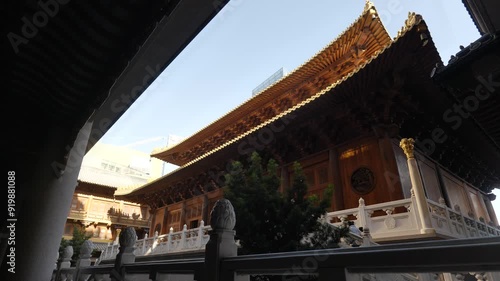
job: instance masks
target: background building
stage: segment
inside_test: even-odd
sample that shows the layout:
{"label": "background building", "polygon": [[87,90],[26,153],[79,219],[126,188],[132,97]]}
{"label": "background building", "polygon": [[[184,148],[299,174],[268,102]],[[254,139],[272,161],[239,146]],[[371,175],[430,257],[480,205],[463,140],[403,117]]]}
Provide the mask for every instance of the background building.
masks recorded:
{"label": "background building", "polygon": [[136,227],[137,235],[142,238],[149,231],[150,223],[149,207],[122,200],[116,200],[114,195],[116,191],[121,192],[139,187],[157,178],[162,175],[163,162],[157,159],[152,158],[146,153],[128,148],[101,143],[97,143],[84,157],[77,184],[64,230],[63,239],[71,239],[74,227],[77,227],[85,231],[91,238],[96,248],[102,250],[107,244],[115,241],[121,229],[128,226]]}
{"label": "background building", "polygon": [[258,94],[268,87],[275,83],[285,76],[287,75],[287,71],[282,67],[270,76],[260,84],[252,90],[252,96],[254,96]]}

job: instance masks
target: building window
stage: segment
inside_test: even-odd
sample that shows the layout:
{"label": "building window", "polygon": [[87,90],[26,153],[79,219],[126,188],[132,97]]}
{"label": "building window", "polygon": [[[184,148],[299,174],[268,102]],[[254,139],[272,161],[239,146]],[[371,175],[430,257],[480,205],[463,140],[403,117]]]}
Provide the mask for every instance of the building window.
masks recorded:
{"label": "building window", "polygon": [[189,229],[193,229],[198,227],[198,220],[192,220],[191,222],[190,220]]}
{"label": "building window", "polygon": [[167,231],[169,232],[171,227],[172,228],[174,232],[179,231],[180,231],[181,212],[181,210],[175,210],[173,211],[169,211],[168,220],[168,227]]}
{"label": "building window", "polygon": [[[303,171],[308,189],[307,196],[317,196],[318,200],[323,198],[323,193],[329,182],[328,179],[328,164],[324,162],[314,165],[309,166],[303,168]],[[294,179],[293,170],[289,172],[290,176],[290,180],[289,182],[291,188],[293,185]]]}

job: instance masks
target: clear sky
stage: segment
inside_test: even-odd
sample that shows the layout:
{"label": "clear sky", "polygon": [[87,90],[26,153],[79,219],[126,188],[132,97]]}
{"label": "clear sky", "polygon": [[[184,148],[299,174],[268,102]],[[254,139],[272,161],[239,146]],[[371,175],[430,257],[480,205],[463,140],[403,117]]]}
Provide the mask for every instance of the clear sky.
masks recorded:
{"label": "clear sky", "polygon": [[[291,71],[308,59],[334,39],[352,23],[363,11],[365,0],[231,0],[167,68],[102,138],[103,143],[128,146],[149,153],[156,147],[165,146],[169,135],[188,137],[251,97],[252,89],[281,67]],[[459,50],[460,45],[466,46],[480,36],[461,0],[373,0],[388,33],[394,38],[410,12],[421,14],[428,25],[432,37],[444,63]],[[500,192],[496,191],[499,199],[494,202],[497,214],[500,214]]]}

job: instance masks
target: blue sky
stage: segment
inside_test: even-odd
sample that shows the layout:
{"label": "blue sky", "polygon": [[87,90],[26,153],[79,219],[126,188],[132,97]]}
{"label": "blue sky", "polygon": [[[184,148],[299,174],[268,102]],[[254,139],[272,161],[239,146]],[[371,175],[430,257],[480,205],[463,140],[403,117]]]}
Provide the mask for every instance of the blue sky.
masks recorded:
{"label": "blue sky", "polygon": [[[165,146],[168,135],[188,137],[251,97],[252,89],[281,67],[291,71],[308,59],[334,39],[352,23],[363,11],[365,0],[316,0],[310,1],[286,0],[231,0],[167,68],[104,136],[100,142],[111,144],[124,145],[149,153],[156,147]],[[394,38],[410,12],[421,14],[428,25],[433,39],[444,63],[459,50],[460,45],[466,46],[480,35],[460,0],[375,0],[374,3],[389,34]],[[500,199],[495,201],[497,213],[500,214]]]}

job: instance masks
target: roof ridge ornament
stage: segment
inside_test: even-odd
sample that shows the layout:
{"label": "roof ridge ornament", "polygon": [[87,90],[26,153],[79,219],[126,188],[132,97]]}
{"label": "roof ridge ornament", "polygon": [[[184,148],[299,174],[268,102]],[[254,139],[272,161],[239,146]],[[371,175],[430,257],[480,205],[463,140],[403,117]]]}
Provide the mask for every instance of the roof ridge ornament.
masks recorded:
{"label": "roof ridge ornament", "polygon": [[365,1],[364,12],[366,12],[371,9],[374,8],[375,5],[374,4],[372,1],[367,0]]}
{"label": "roof ridge ornament", "polygon": [[406,19],[404,24],[402,28],[398,31],[397,37],[395,39],[400,37],[408,31],[414,26],[419,24],[423,19],[421,15],[414,12],[409,12],[408,14],[408,18]]}

